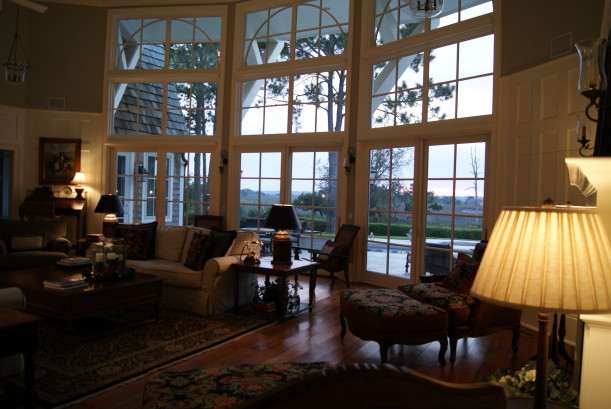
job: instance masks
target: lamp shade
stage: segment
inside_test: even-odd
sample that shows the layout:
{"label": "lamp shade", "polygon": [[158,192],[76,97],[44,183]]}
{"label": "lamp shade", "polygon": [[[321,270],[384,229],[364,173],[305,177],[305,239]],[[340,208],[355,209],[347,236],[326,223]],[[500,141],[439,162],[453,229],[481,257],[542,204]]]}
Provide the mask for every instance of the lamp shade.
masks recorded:
{"label": "lamp shade", "polygon": [[74,177],[71,183],[79,185],[84,184],[86,181],[85,174],[82,172],[76,172]]}
{"label": "lamp shade", "polygon": [[293,206],[288,204],[274,204],[271,209],[263,227],[281,230],[297,230],[301,228],[301,224]]}
{"label": "lamp shade", "polygon": [[117,195],[108,194],[106,195],[102,195],[94,211],[95,213],[114,214],[121,216],[125,213],[120,199]]}
{"label": "lamp shade", "polygon": [[471,290],[472,295],[498,305],[560,313],[599,313],[611,311],[611,246],[599,216],[594,208],[570,206],[546,207],[511,207],[503,209],[495,225]]}

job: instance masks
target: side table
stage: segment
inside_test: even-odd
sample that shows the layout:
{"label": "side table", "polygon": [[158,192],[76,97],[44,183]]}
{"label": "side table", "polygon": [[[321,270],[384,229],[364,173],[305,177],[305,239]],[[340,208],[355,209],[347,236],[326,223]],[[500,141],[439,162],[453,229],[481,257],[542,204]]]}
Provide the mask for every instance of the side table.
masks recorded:
{"label": "side table", "polygon": [[[234,309],[237,310],[239,301],[239,277],[240,273],[245,273],[265,275],[268,282],[270,276],[280,277],[283,288],[287,288],[287,278],[294,276],[295,282],[298,283],[298,275],[309,271],[309,292],[308,309],[312,309],[314,304],[317,268],[319,263],[307,260],[293,260],[293,264],[271,264],[272,257],[263,257],[260,264],[249,264],[241,262],[233,264],[231,268],[236,276],[235,285],[235,300]],[[280,301],[280,320],[283,321],[287,318],[286,314],[287,306],[287,299],[285,291],[282,291]]]}
{"label": "side table", "polygon": [[21,353],[24,355],[25,385],[25,407],[34,407],[35,394],[34,389],[35,376],[34,372],[33,357],[36,350],[36,323],[42,318],[16,310],[0,307],[0,357],[3,357]]}

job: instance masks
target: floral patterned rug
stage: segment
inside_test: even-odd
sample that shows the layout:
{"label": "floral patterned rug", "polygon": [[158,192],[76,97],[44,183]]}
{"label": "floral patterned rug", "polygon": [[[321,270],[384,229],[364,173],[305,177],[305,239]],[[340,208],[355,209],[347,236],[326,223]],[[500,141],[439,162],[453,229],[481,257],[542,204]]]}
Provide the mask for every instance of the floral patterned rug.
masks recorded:
{"label": "floral patterned rug", "polygon": [[34,358],[36,374],[35,390],[41,405],[48,407],[58,406],[85,396],[182,358],[196,353],[268,324],[266,320],[228,313],[214,316],[202,316],[182,311],[163,310],[160,320],[141,325],[132,326],[151,318],[152,310],[144,308],[131,308],[74,322],[74,330],[65,330],[63,322],[45,319],[38,327],[38,350]]}

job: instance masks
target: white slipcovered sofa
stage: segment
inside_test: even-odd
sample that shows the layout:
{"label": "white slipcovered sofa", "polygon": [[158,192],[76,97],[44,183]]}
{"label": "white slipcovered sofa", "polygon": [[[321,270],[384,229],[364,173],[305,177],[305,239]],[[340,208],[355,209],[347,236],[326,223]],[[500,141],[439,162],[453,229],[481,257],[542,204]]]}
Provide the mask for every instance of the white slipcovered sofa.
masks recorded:
{"label": "white slipcovered sofa", "polygon": [[[223,256],[210,258],[205,260],[202,269],[194,269],[185,265],[189,251],[195,236],[208,233],[210,241],[215,242],[215,231],[195,227],[177,226],[156,227],[154,243],[154,257],[143,260],[129,259],[126,266],[134,268],[136,272],[148,273],[164,278],[163,295],[162,304],[168,307],[191,311],[202,315],[217,314],[230,310],[234,306],[235,282],[235,273],[229,271],[232,264],[240,261],[240,256],[246,242],[258,240],[258,235],[253,232],[238,232],[235,238]],[[252,300],[256,283],[256,276],[242,273],[239,277],[240,289],[240,305]]]}

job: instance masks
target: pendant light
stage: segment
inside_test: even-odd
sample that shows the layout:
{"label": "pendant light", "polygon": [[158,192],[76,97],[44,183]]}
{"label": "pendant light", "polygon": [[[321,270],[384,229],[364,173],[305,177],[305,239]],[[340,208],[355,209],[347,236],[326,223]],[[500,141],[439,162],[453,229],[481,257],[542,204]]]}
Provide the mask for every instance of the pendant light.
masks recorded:
{"label": "pendant light", "polygon": [[[28,67],[28,62],[21,39],[19,35],[19,15],[20,7],[17,5],[15,31],[9,54],[7,61],[4,65],[4,77],[6,82],[13,84],[20,84],[25,81],[26,71]],[[18,58],[19,50],[23,59]]]}

